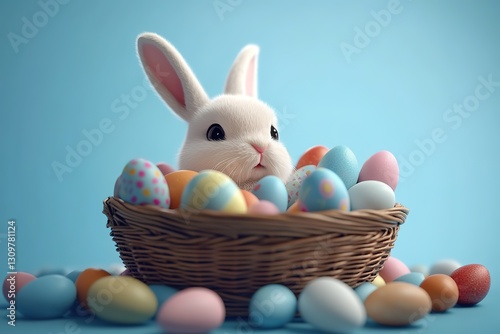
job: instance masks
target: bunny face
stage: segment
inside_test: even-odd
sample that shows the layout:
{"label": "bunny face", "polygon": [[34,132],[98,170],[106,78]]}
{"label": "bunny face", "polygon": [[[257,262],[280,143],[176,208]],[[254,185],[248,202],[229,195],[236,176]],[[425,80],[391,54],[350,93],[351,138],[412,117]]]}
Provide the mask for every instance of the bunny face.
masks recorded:
{"label": "bunny face", "polygon": [[189,123],[188,131],[182,148],[179,154],[179,168],[197,171],[212,169],[220,171],[231,177],[241,188],[251,189],[258,180],[267,175],[275,175],[286,182],[293,169],[292,161],[285,147],[280,143],[276,115],[268,105],[257,99],[256,76],[258,47],[250,44],[241,50],[232,66],[227,79],[224,94],[210,100],[180,53],[168,42],[156,34],[144,33],[138,37],[138,53],[146,73],[158,93],[174,112]]}

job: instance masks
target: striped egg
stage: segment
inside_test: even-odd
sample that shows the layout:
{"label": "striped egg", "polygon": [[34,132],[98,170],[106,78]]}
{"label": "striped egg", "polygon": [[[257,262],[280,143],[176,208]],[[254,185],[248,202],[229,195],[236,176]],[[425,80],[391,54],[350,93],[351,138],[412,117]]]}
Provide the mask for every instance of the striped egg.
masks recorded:
{"label": "striped egg", "polygon": [[186,210],[194,211],[203,210],[212,210],[233,213],[247,213],[247,207],[245,198],[236,183],[230,177],[223,173],[213,170],[205,170],[193,177],[184,189],[182,194],[180,208]]}

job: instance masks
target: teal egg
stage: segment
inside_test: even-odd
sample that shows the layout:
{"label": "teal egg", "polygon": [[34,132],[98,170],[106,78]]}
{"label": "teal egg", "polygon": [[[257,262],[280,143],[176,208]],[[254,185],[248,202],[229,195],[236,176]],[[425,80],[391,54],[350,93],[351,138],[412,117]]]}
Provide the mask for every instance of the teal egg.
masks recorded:
{"label": "teal egg", "polygon": [[372,283],[369,282],[365,282],[358,286],[359,287],[354,288],[354,292],[356,293],[363,303],[370,294],[377,289],[377,286]]}
{"label": "teal egg", "polygon": [[250,300],[249,311],[249,324],[254,327],[265,328],[269,329],[282,327],[292,320],[297,310],[297,299],[293,292],[288,287],[278,284],[270,284],[262,287],[255,292]]}
{"label": "teal egg", "polygon": [[19,311],[24,317],[34,319],[50,319],[62,317],[71,307],[76,299],[76,289],[75,285],[71,279],[61,275],[46,275],[32,281],[23,287],[16,296],[16,306]]}
{"label": "teal egg", "polygon": [[358,162],[356,157],[352,151],[346,146],[342,145],[338,145],[328,151],[323,157],[318,164],[318,167],[328,168],[337,174],[344,183],[347,189],[351,188],[355,183],[356,185],[359,175],[360,170]]}
{"label": "teal egg", "polygon": [[267,175],[258,181],[251,192],[260,200],[268,201],[274,204],[281,212],[285,212],[288,207],[288,195],[286,187],[284,183],[281,179],[274,175]]}
{"label": "teal egg", "polygon": [[410,273],[400,276],[394,279],[393,281],[405,282],[408,283],[418,286],[424,281],[425,277],[426,276],[422,273],[418,272],[410,272]]}
{"label": "teal egg", "polygon": [[303,182],[299,194],[299,205],[301,209],[309,212],[329,210],[335,210],[350,211],[350,205],[349,196],[345,185],[338,175],[329,169],[318,167]]}

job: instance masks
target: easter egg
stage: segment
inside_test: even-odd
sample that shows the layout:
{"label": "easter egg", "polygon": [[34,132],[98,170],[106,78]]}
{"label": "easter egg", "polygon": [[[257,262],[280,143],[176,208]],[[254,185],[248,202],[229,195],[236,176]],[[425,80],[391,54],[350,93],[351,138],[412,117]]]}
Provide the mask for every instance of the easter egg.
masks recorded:
{"label": "easter egg", "polygon": [[128,203],[140,205],[153,205],[169,209],[170,205],[170,198],[168,186],[163,174],[157,166],[150,162],[144,159],[134,159],[129,162],[125,166],[120,177],[119,198]]}
{"label": "easter egg", "polygon": [[427,265],[421,264],[416,264],[409,267],[409,268],[411,272],[417,272],[422,273],[425,277],[429,276],[429,268]]}
{"label": "easter egg", "polygon": [[89,289],[94,282],[101,278],[112,275],[110,273],[104,270],[100,269],[93,268],[89,268],[81,272],[75,282],[77,293],[78,300],[86,309],[87,305],[87,294]]}
{"label": "easter egg", "polygon": [[251,192],[247,190],[243,189],[241,189],[241,191],[244,197],[248,208],[254,204],[259,202],[259,199]]}
{"label": "easter egg", "polygon": [[285,186],[288,196],[288,208],[297,201],[299,193],[300,188],[304,179],[310,175],[312,171],[316,170],[316,166],[312,165],[306,165],[294,171],[286,183]]}
{"label": "easter egg", "polygon": [[251,205],[248,209],[248,213],[255,214],[275,215],[280,213],[280,211],[274,203],[268,201],[262,200],[258,202]]}
{"label": "easter egg", "polygon": [[[297,299],[292,291],[288,287],[278,284],[269,284],[260,288],[252,295],[249,306],[249,324],[253,327],[264,328],[269,329],[282,327],[292,320],[297,310]],[[269,307],[269,305],[273,305],[273,307]]]}
{"label": "easter egg", "polygon": [[99,279],[93,283],[88,291],[87,298],[87,304],[94,314],[101,319],[111,322],[121,324],[140,324],[149,320],[155,315],[158,305],[156,297],[152,290],[144,283],[132,277],[124,276],[108,276]]}
{"label": "easter egg", "polygon": [[119,275],[127,268],[121,263],[114,263],[107,267],[106,271],[110,273],[112,275]]}
{"label": "easter egg", "polygon": [[166,175],[175,171],[175,170],[172,166],[167,163],[164,162],[160,162],[156,164],[157,168],[161,171],[162,175]]}
{"label": "easter egg", "polygon": [[489,292],[491,281],[490,274],[487,268],[479,264],[469,264],[456,269],[450,276],[456,283],[459,291],[459,295],[457,303],[458,305],[467,306],[475,305],[484,299]]}
{"label": "easter egg", "polygon": [[174,171],[164,176],[167,183],[169,189],[170,201],[170,209],[176,209],[180,207],[181,198],[184,189],[187,185],[198,173],[198,172],[187,170],[177,170],[179,171]]}
{"label": "easter egg", "polygon": [[386,283],[388,283],[401,276],[410,273],[409,268],[401,261],[395,257],[389,256],[385,262],[382,268],[378,274],[383,278]]}
{"label": "easter egg", "polygon": [[180,291],[167,300],[160,308],[156,317],[158,323],[163,330],[168,333],[205,333],[217,328],[223,324],[225,317],[225,307],[221,298],[214,291],[200,287],[192,287]]}
{"label": "easter egg", "polygon": [[420,287],[426,291],[430,297],[432,302],[432,311],[438,312],[442,312],[447,310],[455,306],[458,300],[459,296],[459,291],[458,287],[456,283],[450,276],[442,274],[436,274],[426,277],[420,285]]}
{"label": "easter egg", "polygon": [[321,160],[317,166],[327,168],[331,170],[337,174],[344,183],[347,189],[351,188],[357,182],[359,174],[359,168],[357,159],[353,152],[346,146],[342,145],[338,145],[333,148],[326,153]]}
{"label": "easter egg", "polygon": [[251,192],[260,200],[265,200],[270,202],[274,204],[281,212],[285,212],[288,206],[288,198],[287,191],[285,185],[281,179],[274,175],[267,175],[258,181]]}
{"label": "easter egg", "polygon": [[379,288],[372,292],[366,299],[364,303],[368,316],[377,323],[390,326],[402,326],[410,324],[426,316],[431,310],[432,303],[430,298],[426,291],[415,285],[403,282],[392,282]]}
{"label": "easter egg", "polygon": [[418,286],[423,282],[425,278],[424,274],[417,272],[412,272],[405,274],[398,277],[393,280],[393,282],[404,282],[412,284]]}
{"label": "easter egg", "polygon": [[305,151],[302,156],[299,159],[296,165],[296,169],[299,169],[304,166],[309,165],[317,166],[320,161],[323,157],[328,151],[328,148],[324,146],[320,145],[316,146],[314,146]]}
{"label": "easter egg", "polygon": [[371,209],[376,210],[388,209],[394,207],[395,203],[395,193],[388,185],[382,182],[370,180],[371,181],[364,181],[356,184],[348,190],[351,206],[351,210]]}
{"label": "easter egg", "polygon": [[149,287],[155,295],[158,302],[158,310],[161,306],[161,305],[171,297],[178,292],[178,290],[172,287],[166,285],[154,284],[153,285],[149,285]]}
{"label": "easter egg", "polygon": [[200,172],[192,178],[183,191],[181,198],[181,203],[180,208],[193,211],[200,210],[210,210],[221,211],[231,213],[247,213],[247,206],[244,197],[236,183],[228,176],[221,172],[213,170],[206,170]]}
{"label": "easter egg", "polygon": [[386,285],[386,283],[384,279],[379,275],[377,275],[372,282],[375,286],[380,287]]}
{"label": "easter egg", "polygon": [[448,275],[449,276],[457,269],[462,266],[458,261],[451,259],[443,259],[438,261],[433,264],[432,265],[429,270],[429,275],[440,274]]}
{"label": "easter egg", "polygon": [[60,275],[64,276],[68,274],[69,272],[67,268],[56,267],[52,266],[47,266],[40,268],[34,275],[37,277],[39,277],[47,275]]}
{"label": "easter egg", "polygon": [[37,277],[29,273],[23,272],[18,272],[14,274],[8,274],[3,281],[2,290],[4,298],[9,301],[14,298],[19,291],[27,284],[32,281]]}
{"label": "easter egg", "polygon": [[297,201],[291,205],[287,210],[287,211],[285,212],[294,214],[300,212],[304,212],[300,206],[298,205],[300,204],[299,201]]}
{"label": "easter egg", "polygon": [[50,319],[62,317],[72,306],[76,298],[76,291],[74,283],[67,277],[60,275],[46,275],[29,282],[16,294],[16,306],[19,311],[24,317],[32,319]]}
{"label": "easter egg", "polygon": [[78,277],[81,273],[83,271],[77,270],[73,270],[75,271],[72,271],[65,276],[70,279],[73,283],[75,283]]}
{"label": "easter egg", "polygon": [[369,295],[378,288],[375,284],[369,282],[365,282],[363,283],[355,288],[354,287],[354,291],[358,296],[363,303]]}
{"label": "easter egg", "polygon": [[366,311],[360,299],[352,289],[345,283],[337,279],[329,277],[321,277],[312,280],[307,284],[299,295],[298,306],[299,311],[303,319],[320,330],[330,333],[337,333],[350,332],[363,326],[366,320]]}
{"label": "easter egg", "polygon": [[350,203],[347,190],[341,179],[332,171],[328,169],[317,167],[303,182],[299,194],[299,200],[301,209],[309,212],[338,209],[344,211],[349,211]]}
{"label": "easter egg", "polygon": [[399,168],[398,163],[396,159],[392,153],[388,151],[380,151],[371,156],[369,159],[367,159],[361,168],[359,175],[358,182],[370,180],[374,180],[386,183],[388,185],[394,190],[396,189],[398,183],[399,177]]}
{"label": "easter egg", "polygon": [[121,183],[121,175],[120,175],[115,182],[113,194],[113,196],[119,198]]}

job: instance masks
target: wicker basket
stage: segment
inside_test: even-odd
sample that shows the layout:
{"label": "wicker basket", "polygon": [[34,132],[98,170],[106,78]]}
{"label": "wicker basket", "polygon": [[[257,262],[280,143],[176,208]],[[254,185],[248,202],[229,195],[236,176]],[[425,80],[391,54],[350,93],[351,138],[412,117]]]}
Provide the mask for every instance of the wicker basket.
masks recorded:
{"label": "wicker basket", "polygon": [[110,196],[104,202],[104,213],[108,218],[107,226],[111,229],[111,234],[121,258],[133,276],[149,284],[164,284],[178,288],[204,286],[217,292],[224,299],[227,316],[247,316],[250,296],[261,286],[272,283],[284,284],[298,295],[307,282],[316,277],[327,276],[338,278],[353,287],[375,278],[394,245],[400,225],[405,221],[409,210],[398,204],[393,208],[385,210],[362,210],[350,212],[332,211],[327,212],[271,215],[245,215],[205,212],[198,214],[163,209],[152,206],[135,206]]}

